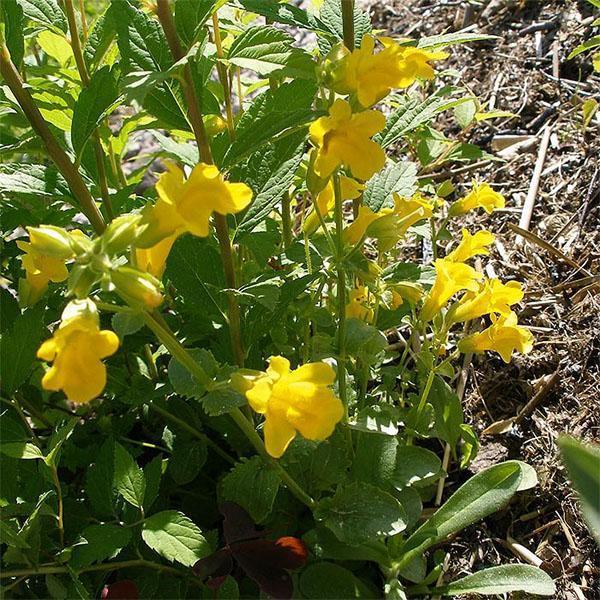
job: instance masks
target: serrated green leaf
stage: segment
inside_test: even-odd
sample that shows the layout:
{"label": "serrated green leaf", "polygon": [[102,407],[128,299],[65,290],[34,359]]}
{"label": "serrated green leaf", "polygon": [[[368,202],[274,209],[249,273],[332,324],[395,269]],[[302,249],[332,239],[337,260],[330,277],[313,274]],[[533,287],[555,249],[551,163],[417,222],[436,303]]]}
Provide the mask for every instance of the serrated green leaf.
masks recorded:
{"label": "serrated green leaf", "polygon": [[544,596],[554,596],[556,592],[554,583],[550,576],[539,568],[530,565],[508,564],[484,569],[443,586],[435,587],[435,594],[453,596],[467,594],[497,595],[515,592]]}
{"label": "serrated green leaf", "polygon": [[[196,380],[186,368],[173,357],[169,362],[168,373],[169,380],[176,393],[184,397],[201,399],[206,392],[205,387]],[[212,378],[217,374],[219,365],[210,351],[203,349],[198,349],[192,348],[187,351],[202,367],[208,376]]]}
{"label": "serrated green leaf", "polygon": [[24,53],[23,14],[23,10],[22,6],[18,4],[17,0],[3,0],[0,4],[0,13],[5,28],[4,33],[6,45],[10,53],[12,62],[19,67],[22,61]]}
{"label": "serrated green leaf", "polygon": [[163,469],[163,460],[162,455],[158,455],[144,467],[144,474],[146,481],[146,488],[144,496],[144,508],[147,512],[151,507],[158,496]]}
{"label": "serrated green leaf", "polygon": [[91,73],[100,65],[115,37],[115,32],[110,15],[110,5],[104,12],[100,14],[94,23],[90,26],[87,39],[84,46],[83,51],[84,59],[88,68]]}
{"label": "serrated green leaf", "polygon": [[81,536],[88,542],[85,544],[77,544],[73,549],[72,556],[70,562],[71,566],[76,569],[109,559],[113,558],[128,544],[131,539],[131,530],[117,525],[105,523],[107,524],[90,525],[81,532]]}
{"label": "serrated green leaf", "polygon": [[74,107],[71,134],[71,139],[76,156],[80,157],[89,138],[101,123],[114,109],[120,102],[118,87],[114,71],[107,66],[95,71],[90,80],[89,85],[82,90],[77,99]]}
{"label": "serrated green leaf", "polygon": [[152,135],[156,138],[165,154],[170,157],[180,161],[193,168],[195,166],[200,162],[198,150],[195,145],[188,143],[178,143],[171,138],[164,135],[160,131],[153,130]]}
{"label": "serrated green leaf", "polygon": [[143,507],[146,484],[144,473],[142,469],[137,465],[133,458],[125,448],[120,443],[115,443],[114,460],[114,486],[124,499],[134,506],[139,508]]}
{"label": "serrated green leaf", "polygon": [[411,197],[417,189],[417,167],[414,163],[407,161],[395,162],[389,159],[384,168],[369,180],[365,188],[363,198],[363,204],[376,213],[385,207],[394,207],[393,194],[396,193],[404,197]]}
{"label": "serrated green leaf", "polygon": [[321,500],[314,512],[316,520],[320,521],[332,531],[340,541],[353,545],[357,545],[378,538],[394,535],[406,529],[406,513],[398,501],[388,493],[372,485],[361,482],[354,482],[347,485],[340,486],[333,497]]}
{"label": "serrated green leaf", "polygon": [[277,0],[237,0],[236,4],[251,12],[261,15],[273,22],[279,23],[291,26],[300,27],[314,32],[332,36],[331,32],[327,26],[318,18],[304,10],[292,4],[282,3]]}
{"label": "serrated green leaf", "polygon": [[[319,47],[322,54],[327,54],[332,46],[331,35],[334,41],[343,41],[343,35],[342,0],[325,0],[321,8],[319,16],[321,20],[329,32],[330,36],[325,38],[319,37]],[[358,3],[354,3],[354,44],[356,48],[360,47],[364,35],[372,31],[371,20],[368,14],[360,9]]]}
{"label": "serrated green leaf", "polygon": [[244,395],[232,388],[228,387],[224,387],[209,391],[202,399],[202,405],[206,412],[210,416],[217,416],[229,413],[235,408],[242,406],[246,404],[246,399]]}
{"label": "serrated green leaf", "polygon": [[114,457],[115,453],[114,442],[112,438],[109,438],[104,441],[95,455],[95,462],[87,469],[86,476],[85,490],[94,510],[101,516],[113,514],[114,510],[113,501],[115,495],[114,490]]}
{"label": "serrated green leaf", "polygon": [[114,314],[111,320],[111,327],[119,337],[122,340],[125,336],[133,334],[140,330],[144,325],[144,318],[142,314],[133,311],[129,312],[121,312]]}
{"label": "serrated green leaf", "polygon": [[279,474],[272,466],[267,464],[259,456],[255,456],[250,459],[241,461],[224,478],[222,484],[223,498],[237,503],[246,509],[255,522],[260,523],[270,514],[281,482]]}
{"label": "serrated green leaf", "polygon": [[173,446],[173,452],[169,460],[167,471],[178,485],[184,485],[194,480],[207,460],[207,444],[201,440],[196,439],[190,440],[181,439],[178,435]]}
{"label": "serrated green leaf", "polygon": [[199,31],[211,14],[221,5],[226,3],[222,0],[183,0],[175,0],[174,7],[174,20],[176,29],[184,48],[189,48],[196,40]]}
{"label": "serrated green leaf", "polygon": [[51,29],[57,29],[67,33],[68,27],[66,17],[58,4],[55,0],[17,0],[23,11],[25,17],[30,20],[43,25]]}
{"label": "serrated green leaf", "polygon": [[153,515],[145,520],[142,529],[142,538],[147,545],[167,560],[172,562],[176,561],[188,567],[192,566],[200,559],[210,554],[211,549],[198,526],[182,513],[172,510],[168,510]]}
{"label": "serrated green leaf", "polygon": [[315,69],[316,65],[308,53],[301,49],[293,46],[293,38],[285,32],[274,27],[256,26],[248,29],[234,41],[229,50],[227,60],[231,63],[241,68],[252,70],[263,76],[281,75],[291,77],[310,79],[315,79]]}
{"label": "serrated green leaf", "polygon": [[63,198],[72,201],[72,195],[65,180],[54,167],[34,164],[10,163],[0,165],[0,192],[40,196],[51,198]]}

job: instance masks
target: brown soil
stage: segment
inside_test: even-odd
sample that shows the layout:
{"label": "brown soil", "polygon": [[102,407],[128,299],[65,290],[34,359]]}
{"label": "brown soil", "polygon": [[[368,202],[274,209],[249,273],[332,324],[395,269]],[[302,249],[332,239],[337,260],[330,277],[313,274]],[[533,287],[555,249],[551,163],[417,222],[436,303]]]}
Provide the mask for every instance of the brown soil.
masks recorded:
{"label": "brown soil", "polygon": [[[370,8],[376,26],[390,35],[412,37],[430,36],[472,26],[474,31],[497,35],[501,39],[454,47],[446,66],[461,72],[461,82],[484,102],[494,99],[496,110],[514,111],[519,117],[476,126],[468,139],[493,153],[498,135],[534,136],[529,147],[516,152],[504,160],[471,172],[449,174],[458,188],[473,177],[487,181],[506,196],[508,208],[482,221],[498,235],[498,243],[488,262],[499,277],[522,279],[528,292],[519,319],[532,328],[537,339],[533,351],[508,365],[489,355],[470,364],[465,400],[466,421],[473,424],[481,437],[481,448],[472,471],[509,458],[522,459],[536,468],[540,482],[535,491],[521,495],[508,510],[467,531],[452,542],[447,580],[490,566],[511,561],[536,562],[556,579],[558,599],[600,599],[599,554],[583,523],[557,453],[556,437],[563,432],[599,442],[600,340],[600,162],[600,121],[597,115],[583,132],[581,102],[590,98],[600,99],[600,77],[593,73],[589,54],[567,61],[570,50],[592,35],[593,7],[583,0],[509,1],[472,2],[473,14],[464,11],[469,2],[433,0],[387,0],[362,3]],[[518,245],[509,224],[518,225],[545,127],[552,129],[529,230],[551,246],[551,252],[534,240]],[[541,387],[545,389],[533,410],[521,414],[520,422],[504,433],[484,435],[483,431],[495,422],[516,417]],[[438,126],[450,137],[459,132],[453,120],[441,118]],[[519,556],[512,539],[536,556]],[[446,496],[453,488],[457,473],[451,469]],[[461,165],[449,165],[450,172]]]}

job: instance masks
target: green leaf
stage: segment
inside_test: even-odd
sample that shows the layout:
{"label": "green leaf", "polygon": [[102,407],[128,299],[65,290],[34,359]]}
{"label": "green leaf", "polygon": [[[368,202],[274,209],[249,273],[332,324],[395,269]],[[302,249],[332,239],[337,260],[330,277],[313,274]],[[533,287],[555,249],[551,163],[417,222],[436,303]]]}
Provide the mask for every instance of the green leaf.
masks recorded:
{"label": "green leaf", "polygon": [[108,438],[102,444],[94,456],[94,463],[87,469],[86,476],[85,490],[94,510],[101,516],[108,515],[112,515],[114,511],[113,501],[114,497],[114,473],[115,451],[114,442],[112,438]]}
{"label": "green leaf", "polygon": [[184,48],[189,48],[195,41],[200,30],[208,18],[218,6],[224,4],[223,0],[218,1],[214,0],[175,0],[174,7],[174,19],[177,32]]}
{"label": "green leaf", "polygon": [[163,472],[163,460],[162,454],[154,457],[150,463],[146,464],[144,468],[144,474],[146,481],[146,488],[144,496],[144,509],[147,511],[158,497],[161,479]]}
{"label": "green leaf", "polygon": [[88,86],[83,88],[78,97],[74,106],[71,133],[71,139],[76,156],[80,157],[87,141],[101,123],[116,107],[120,101],[117,83],[114,71],[110,67],[106,66],[93,73]]}
{"label": "green leaf", "polygon": [[115,37],[115,31],[112,25],[110,6],[102,13],[91,26],[83,49],[84,59],[90,72],[94,71],[102,61]]}
{"label": "green leaf", "polygon": [[33,308],[28,308],[14,320],[10,329],[3,334],[0,346],[0,371],[2,375],[0,382],[0,387],[6,395],[11,396],[28,378],[36,363],[36,353],[41,341],[44,331],[43,320],[44,308],[41,304]]}
{"label": "green leaf", "polygon": [[396,457],[398,449],[398,441],[396,437],[365,432],[356,432],[355,454],[352,469],[352,476],[357,479],[387,490],[393,478],[396,467]]}
{"label": "green leaf", "polygon": [[237,0],[237,4],[249,11],[261,15],[274,22],[292,26],[299,27],[323,34],[331,35],[329,28],[318,18],[293,4],[281,3],[277,0]]}
{"label": "green leaf", "polygon": [[160,144],[164,153],[168,156],[184,163],[184,164],[193,168],[195,166],[200,162],[198,150],[195,145],[188,143],[178,143],[171,138],[164,135],[160,131],[153,130],[152,134]]}
{"label": "green leaf", "polygon": [[572,52],[568,55],[567,60],[571,60],[573,58],[586,51],[600,46],[600,35],[596,35],[576,47]]}
{"label": "green leaf", "polygon": [[5,455],[14,458],[26,460],[35,459],[43,459],[44,457],[42,451],[34,444],[30,442],[12,442],[4,443],[4,442],[0,444],[0,452]]}
{"label": "green leaf", "polygon": [[224,478],[222,484],[222,490],[223,498],[237,503],[248,511],[253,520],[258,523],[264,521],[271,511],[281,483],[279,473],[270,465],[264,462],[262,458],[257,455],[247,460],[242,459]]}
{"label": "green leaf", "polygon": [[57,29],[65,32],[69,31],[65,15],[56,1],[57,0],[17,0],[23,11],[24,16],[30,20],[41,24],[50,29]]}
{"label": "green leaf", "polygon": [[574,489],[578,494],[583,515],[598,544],[600,545],[600,447],[582,443],[570,436],[561,436],[558,441],[562,460],[565,464]]}
{"label": "green leaf", "polygon": [[51,437],[47,448],[47,452],[44,461],[49,467],[56,466],[59,464],[59,454],[63,445],[72,434],[79,421],[79,418],[73,418],[68,420],[65,424],[56,429]]}
{"label": "green leaf", "polygon": [[[176,393],[184,397],[201,399],[207,391],[191,374],[187,369],[173,357],[169,362],[168,371],[169,380]],[[202,367],[210,378],[214,377],[218,371],[219,365],[210,351],[203,349],[188,349],[188,352]]]}
{"label": "green leaf", "polygon": [[114,485],[123,498],[134,506],[141,508],[143,505],[146,483],[143,470],[137,465],[133,458],[121,444],[115,442],[114,463]]}
{"label": "green leaf", "polygon": [[[251,204],[241,219],[235,235],[252,232],[274,210],[277,204],[283,196],[290,188],[303,158],[305,147],[305,132],[301,131],[264,147],[258,152],[252,155],[240,170],[244,171],[243,179],[254,189],[255,195]],[[233,173],[232,178],[237,179]]]}
{"label": "green leaf", "polygon": [[387,339],[379,330],[359,319],[352,318],[347,321],[346,338],[346,351],[351,356],[360,359],[363,363],[368,365],[373,364],[382,357],[384,351],[387,346]]}
{"label": "green leaf", "polygon": [[352,429],[369,433],[376,433],[389,436],[394,436],[399,432],[398,423],[399,419],[398,410],[393,406],[387,404],[371,405],[361,409],[356,417],[356,421],[348,423]]}
{"label": "green leaf", "polygon": [[377,538],[394,535],[404,530],[406,526],[406,514],[398,501],[388,493],[374,486],[361,482],[355,482],[340,486],[333,497],[321,500],[314,513],[317,520],[323,522],[337,537],[340,541],[350,544],[357,545]]}
{"label": "green leaf", "polygon": [[298,80],[283,84],[274,90],[269,90],[259,95],[241,117],[236,128],[236,139],[226,153],[223,159],[223,166],[230,166],[239,161],[246,156],[256,151],[267,142],[272,142],[274,137],[286,131],[306,126],[314,119],[315,114],[311,107],[316,91],[315,83],[303,80]]}
{"label": "green leaf", "polygon": [[[320,18],[329,32],[335,40],[343,41],[343,33],[342,0],[325,0],[320,12]],[[372,31],[370,16],[359,8],[358,3],[354,3],[354,44],[356,48],[360,47],[364,35]],[[319,38],[319,46],[322,54],[326,54],[331,49],[332,45],[330,38]]]}
{"label": "green leaf", "polygon": [[235,408],[242,406],[246,404],[246,400],[245,396],[236,390],[230,387],[222,387],[208,392],[202,399],[202,405],[206,412],[210,416],[219,416],[230,412]]}
{"label": "green leaf", "polygon": [[200,559],[210,554],[211,549],[198,526],[193,523],[190,519],[180,512],[172,510],[168,510],[153,515],[145,520],[142,529],[142,538],[147,545],[167,560],[172,562],[176,561],[188,567],[192,566]]}
{"label": "green leaf", "polygon": [[18,535],[18,531],[14,529],[10,522],[0,521],[0,543],[6,544],[15,548],[26,549],[30,547],[28,543]]}
{"label": "green leaf", "polygon": [[510,461],[490,467],[478,473],[461,486],[425,523],[410,536],[403,547],[404,553],[417,548],[422,552],[432,545],[497,511],[501,510],[518,490],[523,474],[521,463],[517,461]]}
{"label": "green leaf", "polygon": [[399,490],[412,486],[418,487],[428,485],[437,480],[442,474],[442,466],[439,457],[434,453],[424,448],[416,446],[403,446],[398,449],[397,460],[393,476],[393,484]]}
{"label": "green leaf", "polygon": [[389,159],[384,168],[369,180],[365,188],[363,198],[363,204],[376,213],[385,207],[394,207],[393,194],[395,193],[405,197],[409,197],[413,195],[417,189],[417,168],[414,163],[407,161],[395,162]]}
{"label": "green leaf", "polygon": [[275,28],[262,25],[249,28],[233,42],[227,56],[229,62],[241,68],[252,70],[263,76],[280,76],[310,79],[315,79],[315,69],[316,65],[308,53],[292,45],[294,40],[290,35],[283,31]]}
{"label": "green leaf", "polygon": [[17,0],[3,0],[0,3],[0,14],[5,28],[4,32],[6,44],[10,53],[12,61],[19,70],[24,54],[23,16],[23,10],[22,6],[18,4]]}
{"label": "green leaf", "polygon": [[431,49],[441,49],[448,46],[467,43],[476,41],[500,39],[499,36],[475,33],[466,33],[458,31],[454,33],[438,35],[420,38],[416,44],[418,48]]}
{"label": "green leaf", "polygon": [[384,541],[371,541],[363,545],[353,546],[343,543],[337,539],[335,535],[328,529],[319,525],[315,529],[308,531],[303,537],[304,540],[318,559],[330,559],[343,561],[347,560],[358,561],[371,561],[384,565],[388,564],[390,559],[387,547]]}
{"label": "green leaf", "polygon": [[461,427],[463,423],[463,415],[461,402],[456,393],[442,378],[436,375],[433,381],[428,398],[428,402],[433,406],[435,417],[435,431],[437,436],[441,439],[448,442],[454,449],[462,434]]}
{"label": "green leaf", "polygon": [[384,130],[374,138],[382,147],[386,148],[400,140],[406,134],[429,122],[438,114],[462,103],[470,100],[470,98],[446,98],[456,89],[450,86],[444,86],[422,101],[418,98],[406,96],[398,97],[399,105],[389,116]]}
{"label": "green leaf", "polygon": [[63,198],[72,201],[72,195],[65,180],[54,167],[32,164],[15,163],[0,165],[0,193],[4,192],[8,194],[21,194],[54,198]]}
{"label": "green leaf", "polygon": [[546,596],[554,596],[556,592],[554,583],[550,576],[539,568],[530,565],[508,564],[481,570],[472,574],[446,585],[435,588],[435,595],[444,595],[453,596],[467,594],[496,595],[517,592],[523,592],[527,594]]}
{"label": "green leaf", "polygon": [[76,569],[109,559],[113,558],[128,544],[131,539],[131,530],[112,524],[108,524],[90,525],[81,532],[81,536],[88,542],[85,544],[77,544],[73,549],[70,565]]}
{"label": "green leaf", "polygon": [[61,67],[66,67],[68,63],[74,59],[72,47],[64,34],[58,34],[48,30],[43,30],[37,37],[37,42],[43,51],[50,57],[56,60]]}
{"label": "green leaf", "polygon": [[121,312],[114,314],[111,320],[111,327],[122,341],[125,336],[133,334],[140,330],[144,325],[144,318],[141,313],[130,311],[125,312]]}
{"label": "green leaf", "polygon": [[[166,71],[172,66],[173,62],[163,31],[158,21],[136,8],[127,0],[120,0],[111,4],[110,17],[117,34],[117,42],[121,56],[120,66],[123,70],[123,76],[135,71],[154,72]],[[185,104],[178,84],[171,81],[158,82],[144,98],[144,108],[167,125],[177,129],[188,130],[190,127],[183,111]]]}
{"label": "green leaf", "polygon": [[177,436],[173,448],[173,452],[168,463],[168,472],[178,485],[184,485],[194,480],[207,460],[207,448],[206,443],[198,439],[190,440],[184,440]]}
{"label": "green leaf", "polygon": [[378,597],[361,581],[350,571],[339,565],[327,562],[321,562],[310,565],[301,573],[298,584],[303,597],[318,600],[333,600],[357,598],[374,598]]}

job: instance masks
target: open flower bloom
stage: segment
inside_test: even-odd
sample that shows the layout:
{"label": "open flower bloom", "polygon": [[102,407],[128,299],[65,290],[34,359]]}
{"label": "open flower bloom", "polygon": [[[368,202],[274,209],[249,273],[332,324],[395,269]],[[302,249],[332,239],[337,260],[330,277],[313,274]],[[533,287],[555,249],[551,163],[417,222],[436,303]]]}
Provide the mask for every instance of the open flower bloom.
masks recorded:
{"label": "open flower bloom", "polygon": [[183,171],[174,164],[167,164],[167,171],[161,175],[156,185],[158,201],[144,210],[141,225],[145,228],[136,240],[137,247],[150,248],[165,238],[177,233],[189,232],[200,237],[206,237],[209,232],[209,221],[213,211],[223,215],[239,213],[252,201],[253,192],[245,183],[232,183],[225,181],[216,166],[200,163],[192,171],[189,178],[185,180]]}
{"label": "open flower bloom", "polygon": [[488,247],[495,239],[493,234],[486,230],[479,231],[472,235],[467,229],[462,228],[462,240],[456,248],[446,256],[446,259],[456,262],[463,262],[477,255],[489,255]]}
{"label": "open flower bloom", "polygon": [[167,259],[172,247],[179,234],[174,233],[149,248],[136,248],[136,257],[138,268],[160,279],[165,271]]}
{"label": "open flower bloom", "polygon": [[374,311],[369,305],[369,290],[364,286],[361,285],[351,290],[349,294],[349,300],[346,306],[346,318],[354,318],[370,322],[374,316]]}
{"label": "open flower bloom", "polygon": [[246,391],[246,396],[252,409],[265,416],[264,433],[266,451],[275,458],[281,457],[298,431],[308,440],[324,440],[331,435],[344,413],[342,402],[330,388],[335,378],[335,373],[332,367],[322,362],[304,364],[295,370],[290,370],[290,362],[282,356],[271,357],[266,374],[256,379],[251,388]]}
{"label": "open flower bloom", "polygon": [[389,208],[384,208],[377,212],[375,212],[365,205],[359,207],[358,217],[343,231],[343,237],[346,243],[352,244],[356,244],[359,242],[366,236],[367,230],[372,223],[386,215],[392,214],[393,209]]}
{"label": "open flower bloom", "polygon": [[466,196],[452,204],[449,210],[449,216],[455,216],[460,215],[477,208],[483,208],[488,214],[492,213],[494,209],[500,208],[504,208],[505,204],[505,200],[503,195],[493,190],[489,184],[485,183],[480,184],[474,181],[472,189]]}
{"label": "open flower bloom", "polygon": [[312,123],[309,130],[311,141],[317,150],[314,166],[315,173],[323,179],[329,177],[340,165],[349,169],[354,177],[363,180],[367,180],[385,165],[385,154],[382,148],[370,138],[384,128],[386,120],[383,114],[374,110],[367,110],[353,115],[349,102],[338,98],[329,110],[329,116],[321,117]]}
{"label": "open flower bloom", "polygon": [[482,279],[482,274],[466,264],[453,262],[446,259],[437,259],[433,264],[436,271],[436,279],[433,286],[427,296],[420,315],[424,321],[429,321],[435,316],[453,295],[462,290],[469,290],[474,292],[479,289],[478,281]]}
{"label": "open flower bloom", "polygon": [[63,313],[61,323],[51,339],[44,341],[37,352],[38,359],[54,363],[41,380],[44,389],[56,391],[63,390],[69,400],[79,403],[88,402],[100,395],[106,384],[106,367],[100,360],[115,353],[119,345],[119,340],[116,334],[109,330],[100,330],[97,309],[92,301],[87,299],[70,301]]}
{"label": "open flower bloom", "polygon": [[504,285],[499,279],[494,278],[484,281],[477,292],[467,292],[450,310],[448,316],[449,321],[453,323],[466,321],[475,319],[487,314],[497,313],[503,315],[509,315],[511,311],[510,307],[523,299],[524,294],[520,283],[516,281],[510,281]]}
{"label": "open flower bloom", "polygon": [[388,95],[392,89],[409,87],[417,78],[434,79],[434,69],[429,65],[429,61],[447,58],[448,54],[441,52],[432,52],[408,46],[401,46],[390,38],[382,37],[378,38],[384,48],[380,51],[375,53],[375,37],[366,34],[362,39],[361,46],[341,59],[339,67],[334,76],[333,90],[343,94],[355,94],[362,106],[369,107]]}
{"label": "open flower bloom", "polygon": [[500,355],[505,363],[509,362],[514,351],[526,354],[532,350],[534,337],[529,330],[517,325],[517,316],[513,311],[506,316],[492,316],[492,325],[485,330],[466,337],[458,343],[458,349],[464,353],[482,353],[486,351],[495,351]]}
{"label": "open flower bloom", "polygon": [[[334,184],[331,179],[326,186],[317,196],[315,204],[321,215],[324,219],[334,208],[335,204]],[[342,200],[348,200],[358,198],[364,189],[364,185],[346,176],[340,176],[340,183]],[[303,231],[308,234],[312,233],[319,227],[319,219],[315,208],[306,218],[303,225]]]}
{"label": "open flower bloom", "polygon": [[24,241],[17,241],[17,246],[26,253],[20,257],[23,267],[26,272],[26,278],[22,279],[19,288],[21,304],[28,306],[35,304],[45,292],[50,281],[55,282],[62,282],[68,278],[69,273],[65,265],[64,259],[42,254],[33,248],[31,244]]}

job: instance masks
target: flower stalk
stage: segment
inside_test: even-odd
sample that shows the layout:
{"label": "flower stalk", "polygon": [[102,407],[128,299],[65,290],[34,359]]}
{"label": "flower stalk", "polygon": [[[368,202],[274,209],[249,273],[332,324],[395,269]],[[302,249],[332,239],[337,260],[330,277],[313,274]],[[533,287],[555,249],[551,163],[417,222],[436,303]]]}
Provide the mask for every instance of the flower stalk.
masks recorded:
{"label": "flower stalk", "polygon": [[351,51],[353,51],[355,46],[354,41],[355,37],[354,30],[354,0],[342,0],[342,10],[343,32],[344,45]]}

